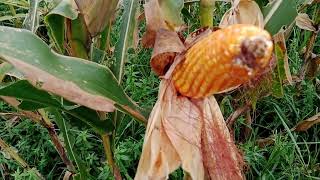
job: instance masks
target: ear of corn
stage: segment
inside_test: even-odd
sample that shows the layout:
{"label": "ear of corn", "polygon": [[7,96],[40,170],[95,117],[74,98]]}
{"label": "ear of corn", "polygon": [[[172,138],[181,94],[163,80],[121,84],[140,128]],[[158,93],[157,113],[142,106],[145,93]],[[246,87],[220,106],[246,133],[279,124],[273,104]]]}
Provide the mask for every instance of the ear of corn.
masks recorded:
{"label": "ear of corn", "polygon": [[242,84],[247,82],[252,78],[262,73],[269,64],[272,55],[273,47],[271,36],[264,30],[252,25],[236,24],[238,25],[232,25],[226,28],[215,31],[207,37],[198,42],[187,51],[185,55],[185,60],[178,64],[173,73],[173,77],[172,78],[177,91],[183,95],[194,98],[199,98],[226,91],[237,87]]}

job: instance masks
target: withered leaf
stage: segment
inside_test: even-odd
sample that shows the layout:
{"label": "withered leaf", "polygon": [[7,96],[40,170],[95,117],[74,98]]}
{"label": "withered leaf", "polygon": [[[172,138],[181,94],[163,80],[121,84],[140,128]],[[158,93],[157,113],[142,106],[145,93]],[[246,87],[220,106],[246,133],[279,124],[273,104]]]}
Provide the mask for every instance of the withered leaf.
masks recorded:
{"label": "withered leaf", "polygon": [[[176,1],[168,0],[162,0],[160,4],[158,0],[150,0],[145,4],[144,5],[145,15],[146,19],[147,29],[142,39],[142,43],[144,47],[150,48],[154,46],[157,31],[160,29],[165,29],[169,30],[174,31],[179,29],[181,25],[180,19],[176,19],[180,16],[180,13],[183,6],[183,1],[182,3],[182,8],[181,6],[180,0]],[[169,5],[171,4],[175,5],[172,7]]]}
{"label": "withered leaf", "polygon": [[307,119],[300,122],[293,128],[295,132],[296,131],[306,131],[314,125],[318,124],[319,122],[320,124],[320,113],[317,114]]}
{"label": "withered leaf", "polygon": [[75,0],[75,1],[80,12],[84,17],[86,25],[92,37],[96,36],[98,33],[102,32],[106,25],[113,16],[119,0],[89,0],[91,1],[85,0]]}
{"label": "withered leaf", "polygon": [[182,168],[189,174],[192,179],[204,179],[204,173],[203,160],[201,152],[201,128],[202,124],[201,117],[198,107],[189,99],[183,96],[177,96],[176,90],[175,90],[173,85],[169,83],[171,80],[164,80],[162,84],[167,84],[167,90],[165,94],[162,99],[162,107],[163,117],[162,121],[164,129],[169,138],[177,152],[181,160]]}
{"label": "withered leaf", "polygon": [[167,178],[169,174],[181,165],[192,179],[204,179],[207,175],[212,179],[242,179],[241,168],[243,164],[242,158],[232,140],[218,105],[213,97],[200,100],[195,100],[182,96],[178,95],[170,79],[165,79],[161,81],[158,100],[149,119],[142,153],[137,173],[135,179],[162,179]]}
{"label": "withered leaf", "polygon": [[290,85],[291,84],[292,86],[292,77],[289,66],[288,57],[286,46],[285,39],[284,31],[282,30],[281,29],[278,33],[273,36],[274,42],[274,43],[280,47],[282,52],[284,55],[284,60],[283,58],[284,64],[284,68],[286,77]]}
{"label": "withered leaf", "polygon": [[259,139],[256,141],[259,147],[261,148],[265,148],[265,147],[270,145],[274,143],[275,141],[276,140],[272,137],[266,137],[268,138]]}
{"label": "withered leaf", "polygon": [[[178,155],[167,135],[161,122],[162,118],[162,108],[161,101],[158,100],[153,109],[151,113],[148,121],[148,125],[146,131],[143,148],[135,177],[135,180],[161,179],[166,179],[170,173],[179,167],[181,163]],[[159,95],[159,99],[163,96],[165,92],[165,88],[160,88]]]}
{"label": "withered leaf", "polygon": [[297,17],[296,18],[296,24],[299,28],[310,31],[316,31],[316,29],[313,25],[313,23],[311,19],[309,18],[308,14],[304,13],[299,13]]}
{"label": "withered leaf", "polygon": [[168,30],[162,29],[160,29],[157,33],[153,53],[151,59],[151,66],[153,70],[156,74],[160,76],[164,75],[172,63],[177,53],[182,53],[180,52],[184,51],[185,47],[181,41],[177,33]]}
{"label": "withered leaf", "polygon": [[264,22],[263,15],[258,5],[255,1],[251,0],[237,0],[233,2],[232,6],[224,15],[219,25],[219,27],[223,28],[229,25],[236,24],[252,24],[262,28],[264,27]]}

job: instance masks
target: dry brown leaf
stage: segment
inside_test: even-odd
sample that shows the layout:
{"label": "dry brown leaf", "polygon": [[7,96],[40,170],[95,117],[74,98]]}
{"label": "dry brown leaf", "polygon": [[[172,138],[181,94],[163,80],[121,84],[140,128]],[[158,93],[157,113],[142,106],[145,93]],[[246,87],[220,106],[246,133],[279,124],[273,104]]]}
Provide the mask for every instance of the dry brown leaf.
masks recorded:
{"label": "dry brown leaf", "polygon": [[307,119],[300,122],[294,127],[294,131],[306,131],[314,125],[320,123],[320,113],[319,113],[315,115],[310,118]]}
{"label": "dry brown leaf", "polygon": [[185,50],[185,47],[181,41],[177,33],[168,30],[162,29],[161,29],[157,32],[153,53],[151,59],[151,66],[154,72],[159,76],[160,76],[164,75],[172,63],[177,53],[180,53]]}
{"label": "dry brown leaf", "polygon": [[249,0],[235,0],[232,5],[232,6],[224,15],[219,25],[219,27],[223,28],[230,25],[235,24],[252,24],[262,28],[264,27],[264,22],[263,15],[258,5],[255,1]]}
{"label": "dry brown leaf", "polygon": [[98,33],[102,32],[105,27],[107,22],[110,22],[105,18],[107,18],[111,19],[113,16],[118,3],[118,0],[89,0],[91,1],[85,0],[75,0],[75,2],[80,12],[84,17],[86,24],[87,27],[92,37],[96,36]]}
{"label": "dry brown leaf", "polygon": [[181,160],[182,168],[187,171],[192,179],[204,179],[204,170],[202,157],[201,150],[201,128],[202,124],[199,110],[195,104],[191,100],[186,97],[182,96],[177,96],[176,90],[175,90],[173,85],[169,84],[170,80],[164,80],[162,84],[167,84],[167,90],[162,100],[162,109],[163,117],[162,121],[165,131],[177,152]]}
{"label": "dry brown leaf", "polygon": [[[162,109],[161,101],[158,100],[153,109],[149,118],[145,136],[143,148],[140,159],[135,178],[135,180],[161,179],[167,179],[169,174],[179,167],[181,163],[179,157],[177,153],[165,132],[164,128],[161,121],[162,117]],[[166,90],[164,88],[160,88],[159,99],[163,96]]]}
{"label": "dry brown leaf", "polygon": [[296,24],[299,28],[310,31],[316,31],[316,29],[313,25],[313,23],[311,19],[309,18],[308,14],[304,13],[299,13],[297,17],[296,18]]}
{"label": "dry brown leaf", "polygon": [[259,139],[256,141],[258,145],[260,148],[264,148],[274,143],[275,141],[276,140],[272,137],[268,137],[268,138]]}
{"label": "dry brown leaf", "polygon": [[227,128],[218,104],[213,97],[200,100],[195,100],[182,96],[178,95],[171,81],[166,79],[161,81],[160,89],[157,103],[155,105],[148,122],[143,149],[135,179],[166,179],[170,173],[177,169],[180,164],[192,179],[205,179],[206,175],[212,179],[222,180],[227,179],[241,179],[243,178],[241,173],[243,162],[241,157],[233,141]]}
{"label": "dry brown leaf", "polygon": [[285,39],[285,34],[283,30],[280,30],[278,33],[273,36],[274,42],[274,44],[278,44],[282,51],[283,51],[284,55],[284,66],[286,77],[290,85],[294,84],[293,83],[292,77],[289,66],[288,57],[286,46]]}
{"label": "dry brown leaf", "polygon": [[161,14],[160,6],[158,2],[158,0],[151,0],[145,4],[144,5],[145,14],[147,27],[146,33],[144,35],[142,39],[142,43],[144,47],[150,48],[153,47],[158,29],[169,29],[166,24]]}
{"label": "dry brown leaf", "polygon": [[64,174],[63,180],[68,180],[72,179],[73,173],[69,171],[66,171],[65,176]]}

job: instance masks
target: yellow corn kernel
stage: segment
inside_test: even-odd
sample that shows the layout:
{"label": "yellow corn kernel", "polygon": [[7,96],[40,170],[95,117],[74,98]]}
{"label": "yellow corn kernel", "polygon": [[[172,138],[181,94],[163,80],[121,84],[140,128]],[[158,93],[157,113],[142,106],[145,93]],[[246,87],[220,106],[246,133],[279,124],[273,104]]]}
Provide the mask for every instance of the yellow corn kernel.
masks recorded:
{"label": "yellow corn kernel", "polygon": [[235,88],[242,84],[247,82],[254,77],[264,72],[270,61],[273,49],[273,44],[270,34],[266,31],[258,27],[252,25],[236,24],[214,32],[198,42],[187,51],[185,55],[185,59],[175,68],[172,77],[175,87],[182,95],[194,98],[202,98],[210,95],[227,91]]}

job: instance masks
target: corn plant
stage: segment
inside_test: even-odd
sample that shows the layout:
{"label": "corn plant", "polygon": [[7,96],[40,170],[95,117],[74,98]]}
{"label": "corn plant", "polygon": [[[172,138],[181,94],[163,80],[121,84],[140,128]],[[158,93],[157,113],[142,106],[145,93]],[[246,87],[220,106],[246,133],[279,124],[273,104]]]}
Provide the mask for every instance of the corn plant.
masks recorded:
{"label": "corn plant", "polygon": [[[0,91],[1,99],[19,112],[19,116],[26,117],[45,128],[66,169],[63,179],[95,179],[84,161],[74,147],[75,142],[70,127],[78,124],[87,130],[92,130],[98,135],[104,150],[106,163],[115,179],[122,179],[123,175],[115,161],[115,144],[119,125],[124,116],[128,116],[142,124],[147,126],[141,156],[136,168],[135,179],[164,179],[181,166],[186,179],[244,179],[246,163],[234,140],[233,125],[239,116],[254,109],[260,99],[267,96],[283,98],[285,86],[298,85],[306,78],[311,78],[316,84],[320,57],[313,50],[319,30],[320,7],[317,0],[310,1],[279,0],[270,2],[262,0],[233,0],[225,2],[216,2],[212,0],[189,1],[185,0],[150,0],[146,1],[130,0],[97,0],[93,1],[71,0],[47,1],[2,0],[0,4],[9,7],[11,14],[0,17],[0,76],[1,80]],[[149,66],[160,79],[158,99],[153,108],[142,108],[128,96],[124,88],[125,65],[128,61],[128,49],[147,48],[153,49]],[[304,62],[298,76],[293,76],[290,70],[286,42],[295,25],[311,34],[303,56]],[[239,108],[225,121],[218,103],[215,98],[228,95],[239,99]],[[21,156],[12,149],[9,144],[0,138],[0,147],[23,167],[35,170],[35,178],[44,179],[46,176],[26,163]],[[319,122],[319,113],[295,126],[294,131],[305,131]],[[119,17],[121,21],[118,42],[112,48],[111,33]],[[191,29],[190,18],[194,8],[199,9],[199,27]],[[217,10],[222,7],[230,7],[218,22],[214,17]],[[298,145],[296,148],[300,162],[306,166]],[[295,140],[289,127],[285,126],[293,141]],[[246,128],[244,131],[247,136],[251,133]],[[307,14],[312,14],[312,20]],[[58,127],[61,137],[57,131]]]}

